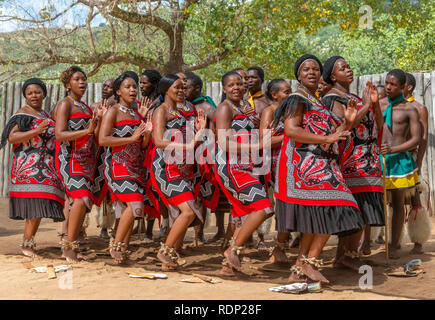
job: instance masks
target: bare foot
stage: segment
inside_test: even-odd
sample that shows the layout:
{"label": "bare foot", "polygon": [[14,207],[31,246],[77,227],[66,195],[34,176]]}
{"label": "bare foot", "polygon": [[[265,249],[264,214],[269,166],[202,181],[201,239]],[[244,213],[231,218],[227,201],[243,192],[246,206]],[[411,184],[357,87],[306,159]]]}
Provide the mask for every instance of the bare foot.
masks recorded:
{"label": "bare foot", "polygon": [[[170,256],[163,253],[159,251],[157,255],[157,257],[162,263],[162,269],[167,268],[172,269],[176,269],[178,266],[178,264],[172,260]],[[166,271],[168,270],[163,270]]]}
{"label": "bare foot", "polygon": [[36,254],[34,250],[30,248],[21,248],[21,251],[23,254],[24,255],[31,258],[40,258],[40,256]]}
{"label": "bare foot", "polygon": [[230,248],[229,248],[225,250],[224,255],[226,259],[226,260],[230,266],[239,271],[241,271],[242,267],[239,258],[235,252],[235,251]]}
{"label": "bare foot", "polygon": [[422,248],[422,244],[416,243],[415,242],[413,249],[409,252],[412,254],[423,254],[424,252]]}
{"label": "bare foot", "polygon": [[283,263],[288,263],[289,261],[289,260],[284,251],[278,246],[277,246],[273,249],[272,253],[271,258],[270,256],[269,262],[278,264]]}
{"label": "bare foot", "polygon": [[223,266],[221,270],[219,271],[219,275],[224,276],[234,277],[235,275],[235,274],[232,268],[227,266]]}
{"label": "bare foot", "polygon": [[298,268],[301,272],[303,270],[299,269],[303,266],[294,266],[290,269],[291,271],[291,273],[288,279],[288,284],[295,283],[307,282],[308,280],[308,279],[305,275],[301,274],[298,275],[296,271],[293,271],[294,268]]}
{"label": "bare foot", "polygon": [[109,251],[111,256],[117,264],[120,264],[124,262],[124,260],[123,253],[121,251],[117,251],[110,249]]}
{"label": "bare foot", "polygon": [[77,255],[77,253],[72,249],[67,249],[65,248],[62,253],[62,257],[66,259],[68,261],[66,262],[71,262],[76,263],[74,262],[79,262]]}
{"label": "bare foot", "polygon": [[361,250],[364,256],[365,255],[371,255],[370,241],[369,243],[369,241],[365,241],[362,243]]}
{"label": "bare foot", "polygon": [[320,281],[326,284],[329,284],[329,280],[328,280],[321,274],[319,270],[318,270],[310,264],[306,263],[302,265],[302,272],[310,279],[316,282]]}
{"label": "bare foot", "polygon": [[342,266],[353,270],[359,272],[359,268],[364,264],[361,260],[357,258],[353,258],[346,256],[342,256],[338,262],[337,260],[337,264],[339,264]]}

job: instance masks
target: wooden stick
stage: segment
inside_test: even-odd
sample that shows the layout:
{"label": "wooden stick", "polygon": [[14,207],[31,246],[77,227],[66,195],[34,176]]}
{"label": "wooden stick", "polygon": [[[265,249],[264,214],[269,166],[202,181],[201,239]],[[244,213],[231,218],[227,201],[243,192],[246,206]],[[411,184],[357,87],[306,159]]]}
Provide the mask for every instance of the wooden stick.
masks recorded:
{"label": "wooden stick", "polygon": [[386,260],[388,266],[389,260],[389,242],[388,231],[389,233],[388,224],[388,209],[387,199],[386,178],[386,172],[385,155],[382,155],[383,171],[383,181],[384,191],[383,195],[384,199],[384,207],[385,227],[385,246]]}
{"label": "wooden stick", "polygon": [[54,267],[53,265],[47,265],[48,280],[49,279],[55,279],[57,278]]}

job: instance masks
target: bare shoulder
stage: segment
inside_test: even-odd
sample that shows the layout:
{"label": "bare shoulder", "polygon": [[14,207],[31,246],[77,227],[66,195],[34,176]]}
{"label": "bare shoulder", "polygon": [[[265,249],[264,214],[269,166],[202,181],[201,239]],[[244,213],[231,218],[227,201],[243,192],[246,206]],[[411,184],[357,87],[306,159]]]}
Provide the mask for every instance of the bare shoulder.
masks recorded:
{"label": "bare shoulder", "polygon": [[428,110],[426,106],[415,100],[414,101],[409,103],[413,104],[416,107],[419,112],[424,111],[426,111],[427,113]]}
{"label": "bare shoulder", "polygon": [[204,101],[194,106],[198,109],[200,109],[202,110],[206,113],[214,112],[215,110],[213,106],[207,102],[205,101]]}
{"label": "bare shoulder", "polygon": [[273,105],[271,105],[267,107],[263,110],[262,115],[262,119],[263,117],[267,118],[273,116],[274,112],[275,114],[275,109]]}
{"label": "bare shoulder", "polygon": [[222,112],[222,111],[224,112],[228,110],[231,110],[231,106],[225,101],[221,102],[217,107],[216,112]]}
{"label": "bare shoulder", "polygon": [[15,114],[27,114],[31,115],[31,113],[29,109],[28,111],[28,107],[24,106],[22,107],[18,110],[17,111]]}
{"label": "bare shoulder", "polygon": [[379,103],[381,107],[382,109],[383,107],[383,109],[387,107],[389,103],[387,97],[384,98],[383,97],[380,101],[379,99]]}

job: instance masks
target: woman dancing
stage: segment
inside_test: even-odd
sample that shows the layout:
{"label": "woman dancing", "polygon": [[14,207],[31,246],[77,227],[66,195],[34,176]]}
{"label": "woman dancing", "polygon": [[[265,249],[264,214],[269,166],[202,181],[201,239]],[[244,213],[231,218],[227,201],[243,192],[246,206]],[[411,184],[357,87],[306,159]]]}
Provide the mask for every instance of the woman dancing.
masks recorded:
{"label": "woman dancing", "polygon": [[60,79],[68,93],[67,97],[59,101],[55,108],[56,120],[55,130],[56,140],[56,167],[65,187],[69,205],[68,229],[67,239],[62,238],[62,252],[67,261],[78,261],[79,258],[85,259],[87,258],[79,253],[79,244],[77,239],[85,217],[86,212],[91,210],[93,204],[100,205],[107,189],[104,180],[102,159],[96,138],[100,125],[99,120],[105,111],[101,103],[95,113],[85,104],[80,101],[87,88],[87,77],[83,70],[73,65],[62,73]]}
{"label": "woman dancing", "polygon": [[246,241],[267,217],[273,214],[272,206],[263,183],[259,179],[260,172],[256,173],[254,169],[255,153],[263,149],[263,145],[270,145],[270,134],[264,136],[269,138],[264,139],[263,143],[252,143],[252,139],[258,138],[255,134],[255,125],[251,118],[241,110],[241,102],[243,98],[243,80],[237,72],[231,71],[222,76],[223,91],[226,95],[226,99],[219,105],[215,114],[217,135],[216,150],[215,176],[222,190],[232,205],[232,215],[235,219],[237,228],[229,248],[224,251],[225,259],[229,266],[237,270],[241,270],[239,255]]}
{"label": "woman dancing", "polygon": [[11,176],[11,184],[9,190],[9,218],[16,220],[25,220],[24,234],[21,249],[23,254],[32,258],[38,257],[35,250],[36,246],[34,238],[42,218],[50,218],[56,222],[64,220],[63,207],[65,197],[62,184],[55,167],[55,149],[56,143],[54,129],[55,123],[46,112],[42,110],[43,101],[47,93],[46,85],[39,79],[34,78],[26,80],[21,90],[26,100],[26,105],[21,108],[9,120],[3,132],[0,149],[4,147],[8,141],[12,145],[13,153]]}
{"label": "woman dancing", "polygon": [[192,106],[183,105],[185,99],[184,86],[178,75],[170,74],[163,77],[159,83],[159,93],[165,100],[153,113],[153,141],[154,147],[151,152],[152,160],[151,178],[154,187],[168,208],[170,231],[165,242],[161,244],[157,257],[162,263],[162,270],[174,269],[179,266],[178,255],[176,251],[181,245],[188,227],[196,220],[203,222],[200,203],[194,195],[193,175],[195,165],[193,151],[201,142],[198,138],[202,135],[207,120],[203,110],[196,114],[196,109]]}
{"label": "woman dancing", "polygon": [[109,147],[105,160],[105,177],[111,193],[112,200],[115,204],[115,216],[120,219],[115,238],[111,243],[109,248],[111,256],[118,263],[124,262],[128,256],[127,248],[129,243],[135,217],[144,217],[145,169],[143,165],[146,151],[151,135],[152,127],[151,116],[146,117],[146,123],[142,121],[146,115],[147,109],[144,105],[140,105],[139,109],[134,109],[133,106],[136,100],[138,84],[128,73],[124,73],[114,81],[114,95],[118,104],[110,108],[103,117],[99,139],[99,145]]}
{"label": "woman dancing", "polygon": [[[322,98],[322,102],[343,122],[343,107],[347,105],[350,100],[356,100],[358,111],[352,130],[351,138],[346,143],[342,143],[340,159],[341,170],[345,179],[346,184],[352,192],[359,206],[365,225],[365,236],[369,241],[365,241],[363,245],[363,254],[370,254],[370,230],[370,226],[381,226],[385,225],[383,205],[383,187],[381,175],[381,169],[379,155],[378,134],[383,125],[383,120],[378,98],[378,93],[374,84],[368,82],[361,98],[351,93],[349,88],[354,79],[352,69],[343,57],[335,56],[330,58],[325,62],[323,76],[325,81],[333,86],[326,95]],[[335,267],[347,267],[359,271],[359,267],[364,263],[359,260],[360,253],[358,251],[362,230],[360,232],[340,238],[338,243]]]}
{"label": "woman dancing", "polygon": [[344,110],[344,120],[342,125],[338,126],[337,119],[322,103],[315,95],[322,70],[322,65],[316,56],[306,54],[299,58],[295,64],[294,73],[300,84],[299,88],[287,98],[283,102],[276,111],[274,125],[284,120],[284,131],[285,135],[278,162],[275,188],[277,220],[282,221],[287,231],[295,231],[303,233],[296,263],[291,269],[290,282],[321,281],[325,283],[329,282],[318,269],[322,262],[319,258],[321,252],[331,234],[339,234],[358,231],[362,228],[363,222],[356,203],[349,188],[345,184],[339,165],[337,141],[344,140],[350,135],[349,129],[351,128],[357,112],[355,103],[351,101]]}

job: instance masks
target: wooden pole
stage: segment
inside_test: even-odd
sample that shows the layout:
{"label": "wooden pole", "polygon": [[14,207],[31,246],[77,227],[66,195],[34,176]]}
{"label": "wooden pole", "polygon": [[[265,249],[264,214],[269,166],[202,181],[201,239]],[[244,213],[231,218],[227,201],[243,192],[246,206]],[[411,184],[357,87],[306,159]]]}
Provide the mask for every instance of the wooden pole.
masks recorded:
{"label": "wooden pole", "polygon": [[[7,83],[5,82],[2,87],[2,101],[1,105],[0,126],[0,132],[3,132],[4,128],[6,124],[6,115],[8,87]],[[4,161],[5,149],[9,147],[9,145],[7,145],[1,150],[0,151],[0,196],[4,195],[3,194],[3,187],[6,183],[5,184],[4,180],[9,178],[4,176]]]}
{"label": "wooden pole", "polygon": [[383,182],[384,190],[383,194],[384,200],[384,207],[385,227],[385,244],[386,262],[388,266],[389,260],[389,241],[388,216],[387,192],[386,185],[386,170],[385,157],[386,156],[382,155],[383,171]]}

